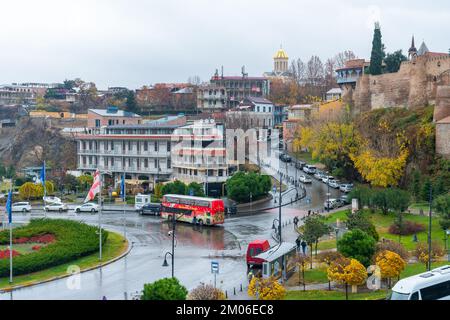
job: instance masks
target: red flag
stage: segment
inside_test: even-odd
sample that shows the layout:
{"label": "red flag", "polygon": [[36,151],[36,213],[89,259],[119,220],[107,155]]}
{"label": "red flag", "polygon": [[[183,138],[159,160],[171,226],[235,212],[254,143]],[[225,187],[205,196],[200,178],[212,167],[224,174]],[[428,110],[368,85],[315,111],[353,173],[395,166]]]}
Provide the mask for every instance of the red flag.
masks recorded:
{"label": "red flag", "polygon": [[100,192],[100,174],[98,170],[97,170],[94,175],[93,183],[84,202],[85,203],[91,201],[95,198],[96,194]]}

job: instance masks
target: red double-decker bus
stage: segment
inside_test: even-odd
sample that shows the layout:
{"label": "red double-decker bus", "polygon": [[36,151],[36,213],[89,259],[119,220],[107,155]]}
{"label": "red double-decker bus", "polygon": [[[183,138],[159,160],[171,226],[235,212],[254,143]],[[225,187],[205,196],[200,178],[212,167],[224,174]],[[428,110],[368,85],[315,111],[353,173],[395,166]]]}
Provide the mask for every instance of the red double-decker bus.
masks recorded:
{"label": "red double-decker bus", "polygon": [[168,194],[163,197],[161,209],[161,217],[164,219],[171,220],[175,214],[177,221],[181,221],[191,223],[202,225],[216,225],[224,223],[224,203],[222,199],[217,199],[189,196]]}

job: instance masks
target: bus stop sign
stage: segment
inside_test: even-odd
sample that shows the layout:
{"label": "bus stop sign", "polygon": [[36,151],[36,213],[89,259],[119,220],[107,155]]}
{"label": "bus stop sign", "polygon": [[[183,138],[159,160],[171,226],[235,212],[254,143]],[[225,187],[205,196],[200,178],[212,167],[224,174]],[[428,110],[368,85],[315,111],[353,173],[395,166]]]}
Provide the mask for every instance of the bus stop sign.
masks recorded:
{"label": "bus stop sign", "polygon": [[219,272],[219,262],[215,261],[212,261],[211,264],[211,273],[215,273],[218,274]]}

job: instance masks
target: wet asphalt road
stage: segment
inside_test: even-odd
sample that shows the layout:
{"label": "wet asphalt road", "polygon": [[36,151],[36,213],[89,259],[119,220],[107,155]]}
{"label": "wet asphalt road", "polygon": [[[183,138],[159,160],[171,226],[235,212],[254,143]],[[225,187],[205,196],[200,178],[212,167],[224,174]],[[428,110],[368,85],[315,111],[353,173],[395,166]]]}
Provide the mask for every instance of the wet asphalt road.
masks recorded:
{"label": "wet asphalt road", "polygon": [[[171,250],[171,238],[168,234],[169,226],[166,222],[161,222],[158,217],[142,216],[132,212],[126,212],[126,234],[132,245],[131,251],[125,258],[96,270],[83,273],[76,278],[72,277],[26,288],[15,290],[11,293],[0,293],[0,299],[50,299],[54,300],[65,299],[88,299],[97,300],[102,298],[122,300],[131,297],[132,293],[142,290],[144,284],[165,277],[171,277],[171,267],[163,267],[164,255]],[[213,276],[211,272],[211,260],[219,261],[220,270],[216,284],[230,295],[235,287],[237,291],[241,284],[245,286],[247,282],[246,273],[245,252],[248,242],[257,239],[270,239],[272,244],[276,243],[272,240],[272,224],[274,219],[278,217],[278,208],[270,211],[244,217],[232,216],[228,218],[223,226],[198,228],[188,224],[178,223],[176,231],[177,245],[175,251],[175,275],[189,290],[201,283],[213,283]],[[302,216],[310,209],[323,209],[323,202],[326,198],[327,188],[324,184],[313,179],[313,185],[306,185],[307,197],[311,199],[310,204],[305,200],[282,208],[282,219],[284,225],[297,216]],[[103,225],[106,229],[122,233],[124,232],[122,212],[109,213],[105,212],[103,216]],[[70,214],[62,214],[70,219],[82,220],[88,223],[98,224],[98,216],[89,214],[76,215]],[[283,241],[294,242],[296,236],[292,223],[282,228]],[[284,201],[289,201],[291,197],[295,197],[295,189],[283,196]],[[289,174],[295,177],[295,169],[293,165],[288,167]],[[29,214],[18,218],[24,222],[29,219]],[[339,195],[339,191],[331,189],[332,196]],[[60,217],[60,214],[46,214],[50,217]],[[264,208],[269,204],[262,204]]]}

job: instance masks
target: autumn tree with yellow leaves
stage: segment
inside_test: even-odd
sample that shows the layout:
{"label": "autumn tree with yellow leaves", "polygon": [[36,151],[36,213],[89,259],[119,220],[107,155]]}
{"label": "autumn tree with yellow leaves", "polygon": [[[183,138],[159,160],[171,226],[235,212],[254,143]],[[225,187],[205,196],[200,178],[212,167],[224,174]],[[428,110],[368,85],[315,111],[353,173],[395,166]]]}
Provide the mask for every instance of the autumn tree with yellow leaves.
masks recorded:
{"label": "autumn tree with yellow leaves", "polygon": [[248,291],[249,296],[255,297],[259,300],[279,300],[283,299],[286,294],[286,290],[274,277],[266,278],[253,277],[249,284]]}
{"label": "autumn tree with yellow leaves", "polygon": [[381,273],[381,277],[388,280],[388,285],[390,289],[391,286],[391,278],[399,278],[401,273],[405,268],[407,264],[405,260],[401,256],[394,252],[386,250],[383,251],[378,253],[375,259],[376,264],[380,269]]}
{"label": "autumn tree with yellow leaves", "polygon": [[352,286],[355,293],[357,290],[357,286],[364,284],[367,278],[367,273],[366,269],[360,262],[355,259],[340,258],[333,261],[331,265],[327,268],[327,275],[329,280],[339,283],[346,285],[345,286],[346,299],[348,300],[348,285]]}

